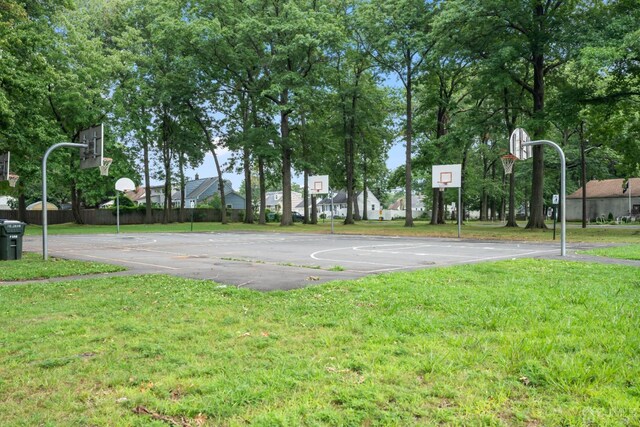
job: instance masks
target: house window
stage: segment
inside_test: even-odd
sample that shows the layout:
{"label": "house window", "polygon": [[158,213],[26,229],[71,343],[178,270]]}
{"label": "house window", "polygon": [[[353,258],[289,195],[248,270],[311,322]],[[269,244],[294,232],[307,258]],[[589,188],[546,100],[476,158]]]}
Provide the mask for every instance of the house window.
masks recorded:
{"label": "house window", "polygon": [[231,204],[227,204],[226,207],[228,209],[232,209],[233,208]]}

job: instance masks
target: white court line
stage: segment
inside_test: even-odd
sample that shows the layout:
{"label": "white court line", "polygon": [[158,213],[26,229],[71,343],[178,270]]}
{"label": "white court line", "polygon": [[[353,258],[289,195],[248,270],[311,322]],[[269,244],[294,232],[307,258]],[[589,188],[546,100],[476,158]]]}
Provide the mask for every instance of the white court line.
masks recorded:
{"label": "white court line", "polygon": [[[335,251],[341,251],[350,249],[355,251],[377,253],[405,254],[407,253],[390,252],[382,250],[363,250],[366,246],[350,247],[336,248],[317,251],[310,255],[311,258],[320,261],[325,261],[345,263],[351,263],[384,266],[391,267],[387,268],[363,271],[365,273],[371,273],[386,272],[407,269],[414,269],[425,268],[425,264],[404,265],[379,263],[373,262],[348,260],[340,259],[324,258],[318,257],[318,254]],[[448,265],[462,264],[487,261],[531,256],[532,255],[554,252],[558,249],[550,249],[548,250],[540,250],[488,257],[478,257],[449,254],[419,254],[422,255],[427,255],[443,257],[449,257],[470,258],[465,261],[456,261],[443,264]],[[386,245],[373,245],[370,247],[393,246],[403,246],[403,244],[390,244]],[[431,245],[417,245],[412,247],[429,246]],[[452,245],[446,247],[457,247]],[[417,254],[406,254],[409,255],[415,255]]]}
{"label": "white court line", "polygon": [[[503,255],[499,256],[478,258],[468,261],[461,261],[451,262],[441,266],[447,266],[459,264],[470,264],[470,263],[496,260],[514,258],[518,258],[539,254],[551,252],[556,252],[557,248],[553,250],[544,250],[534,251],[518,254]],[[413,265],[396,268],[385,269],[371,270],[366,271],[366,273],[374,273],[407,269],[416,269],[425,268],[425,265],[421,264]]]}
{"label": "white court line", "polygon": [[354,250],[354,247],[345,247],[341,248],[335,248],[317,251],[311,254],[310,257],[313,259],[321,261],[326,261],[346,263],[368,264],[371,265],[383,265],[397,267],[401,267],[397,264],[387,264],[375,262],[360,261],[356,261],[340,259],[321,258],[317,257],[318,254],[326,252],[346,250],[349,249]]}

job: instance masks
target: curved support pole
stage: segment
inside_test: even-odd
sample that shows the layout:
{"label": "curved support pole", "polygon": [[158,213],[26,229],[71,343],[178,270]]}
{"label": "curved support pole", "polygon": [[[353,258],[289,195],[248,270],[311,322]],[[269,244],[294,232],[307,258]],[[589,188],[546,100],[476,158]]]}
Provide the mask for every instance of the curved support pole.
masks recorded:
{"label": "curved support pole", "polygon": [[43,250],[43,259],[48,260],[47,221],[47,159],[51,152],[60,147],[75,147],[79,148],[88,146],[87,144],[73,143],[58,143],[50,147],[46,152],[42,161],[42,206]]}
{"label": "curved support pole", "polygon": [[559,155],[561,164],[561,180],[560,199],[561,221],[561,256],[566,256],[566,161],[564,152],[559,145],[554,142],[547,140],[537,140],[521,144],[524,146],[549,145],[556,149]]}

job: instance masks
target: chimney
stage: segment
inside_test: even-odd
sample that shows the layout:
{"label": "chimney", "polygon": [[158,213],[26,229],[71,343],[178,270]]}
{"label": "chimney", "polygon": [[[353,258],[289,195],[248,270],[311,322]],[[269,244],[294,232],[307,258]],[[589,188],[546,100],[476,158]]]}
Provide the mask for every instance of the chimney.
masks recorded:
{"label": "chimney", "polygon": [[195,176],[195,180],[199,180],[199,176],[196,172]]}

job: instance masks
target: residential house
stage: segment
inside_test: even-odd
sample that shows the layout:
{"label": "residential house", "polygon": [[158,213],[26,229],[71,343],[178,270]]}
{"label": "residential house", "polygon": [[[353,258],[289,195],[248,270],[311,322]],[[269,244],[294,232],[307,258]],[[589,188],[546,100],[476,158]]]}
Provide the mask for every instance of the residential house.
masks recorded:
{"label": "residential house", "polygon": [[[594,220],[598,217],[603,217],[608,218],[610,212],[616,219],[630,216],[636,220],[640,219],[640,178],[630,178],[628,182],[628,188],[624,192],[623,185],[625,180],[621,178],[616,179],[598,180],[592,180],[586,183],[586,201],[587,219]],[[582,219],[582,187],[573,193],[567,196],[566,205],[566,219],[570,221],[577,221]]]}
{"label": "residential house", "polygon": [[[282,213],[283,209],[283,191],[273,191],[271,192],[267,192],[265,196],[265,207],[272,212]],[[296,207],[301,203],[303,199],[302,194],[298,192],[292,191],[291,194],[291,201],[292,211],[297,211]]]}
{"label": "residential house", "polygon": [[[190,180],[185,183],[185,206],[190,208],[192,201],[195,206],[209,200],[219,193],[218,177],[200,178],[197,174],[194,180]],[[230,181],[224,180],[225,200],[225,204],[228,209],[245,209],[245,201],[244,197],[233,189]],[[153,205],[162,206],[165,200],[164,193],[164,185],[151,186],[151,201]],[[139,187],[135,193],[135,203],[142,205],[146,204],[146,200],[144,187]],[[173,207],[179,207],[181,199],[181,190],[174,188],[171,196]]]}
{"label": "residential house", "polygon": [[[332,201],[333,203],[333,215],[342,217],[346,216],[347,210],[347,194],[345,190],[340,190],[332,198],[328,197],[325,198],[318,203],[318,210],[319,214],[323,213],[328,216],[331,216]],[[369,190],[367,190],[367,204],[366,208],[367,212],[367,217],[371,219],[378,218],[381,208],[381,204],[374,194]],[[364,191],[357,193],[357,200],[358,210],[361,216],[363,216],[365,208],[364,203]]]}
{"label": "residential house", "polygon": [[[185,183],[185,206],[190,207],[192,202],[195,207],[200,203],[211,200],[214,197],[219,194],[219,181],[217,177],[199,178],[197,174],[195,179]],[[224,180],[224,186],[225,202],[227,209],[245,209],[245,198],[233,189],[230,181]],[[181,193],[177,190],[175,196],[179,203]]]}
{"label": "residential house", "polygon": [[[406,197],[402,196],[390,205],[389,208],[385,210],[381,216],[385,219],[402,218],[406,217]],[[425,214],[429,215],[430,213],[425,205],[425,196],[418,194],[412,194],[412,198],[411,202],[412,206],[411,213],[412,211],[412,218],[417,219]]]}

